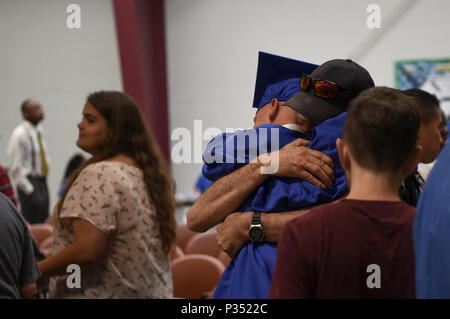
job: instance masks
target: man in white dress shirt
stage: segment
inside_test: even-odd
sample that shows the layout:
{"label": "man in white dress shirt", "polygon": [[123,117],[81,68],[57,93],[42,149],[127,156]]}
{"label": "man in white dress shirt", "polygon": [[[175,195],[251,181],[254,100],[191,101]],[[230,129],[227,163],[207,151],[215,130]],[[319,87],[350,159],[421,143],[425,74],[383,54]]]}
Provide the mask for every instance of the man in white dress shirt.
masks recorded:
{"label": "man in white dress shirt", "polygon": [[44,114],[40,103],[32,99],[28,99],[23,102],[21,107],[24,120],[22,124],[15,128],[10,139],[7,152],[10,159],[10,166],[9,170],[11,178],[16,187],[23,216],[30,223],[43,223],[48,216],[49,206],[49,194],[47,184],[47,180],[49,161],[47,147],[43,135],[43,131],[40,122],[44,119]]}

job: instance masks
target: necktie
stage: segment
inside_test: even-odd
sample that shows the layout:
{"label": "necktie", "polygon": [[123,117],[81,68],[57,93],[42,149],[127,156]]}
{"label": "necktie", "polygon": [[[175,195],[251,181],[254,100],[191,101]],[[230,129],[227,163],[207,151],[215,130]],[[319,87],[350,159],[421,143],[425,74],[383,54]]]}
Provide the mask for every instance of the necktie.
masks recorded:
{"label": "necktie", "polygon": [[47,176],[48,172],[48,165],[46,160],[44,148],[43,147],[40,133],[38,131],[38,139],[40,151],[41,157],[42,167],[42,171],[44,176]]}

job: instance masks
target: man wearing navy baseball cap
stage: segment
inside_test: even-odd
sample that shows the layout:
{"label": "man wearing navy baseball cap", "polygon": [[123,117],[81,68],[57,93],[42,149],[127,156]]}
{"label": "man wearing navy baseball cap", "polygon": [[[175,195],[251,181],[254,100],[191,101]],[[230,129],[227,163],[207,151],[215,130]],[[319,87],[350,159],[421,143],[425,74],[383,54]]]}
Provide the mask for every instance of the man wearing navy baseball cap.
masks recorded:
{"label": "man wearing navy baseball cap", "polygon": [[374,87],[374,82],[367,70],[362,67],[350,59],[335,59],[326,62],[316,69],[309,75],[305,74],[302,76],[300,85],[303,90],[290,99],[286,101],[285,105],[289,106],[307,118],[316,121],[321,121],[335,116],[346,111],[349,101],[366,89]]}

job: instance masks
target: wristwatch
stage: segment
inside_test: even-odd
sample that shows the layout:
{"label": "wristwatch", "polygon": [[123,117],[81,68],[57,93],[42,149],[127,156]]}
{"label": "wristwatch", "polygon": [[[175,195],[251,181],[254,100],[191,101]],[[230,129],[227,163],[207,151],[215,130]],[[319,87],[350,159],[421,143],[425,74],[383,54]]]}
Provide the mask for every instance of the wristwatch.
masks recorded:
{"label": "wristwatch", "polygon": [[248,231],[249,237],[250,238],[252,242],[262,242],[264,239],[264,231],[261,224],[261,212],[257,211],[255,211],[252,218],[252,222],[250,226]]}

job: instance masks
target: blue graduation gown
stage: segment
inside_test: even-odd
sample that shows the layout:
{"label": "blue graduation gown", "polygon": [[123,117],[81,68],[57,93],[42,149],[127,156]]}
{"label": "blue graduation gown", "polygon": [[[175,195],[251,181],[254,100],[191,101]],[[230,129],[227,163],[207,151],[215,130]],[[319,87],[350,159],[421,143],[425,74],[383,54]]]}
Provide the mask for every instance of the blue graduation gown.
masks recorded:
{"label": "blue graduation gown", "polygon": [[213,182],[205,177],[202,173],[201,173],[197,180],[194,188],[202,193],[206,191],[212,184]]}
{"label": "blue graduation gown", "polygon": [[[344,172],[339,161],[335,142],[337,138],[341,138],[345,112],[336,117],[328,120],[315,127],[312,133],[310,147],[326,154],[333,160],[335,177],[333,185],[325,190],[301,179],[273,177],[268,179],[253,192],[241,205],[237,210],[242,212],[258,210],[264,212],[282,212],[294,210],[317,204],[321,204],[331,202],[347,193],[347,186]],[[299,137],[306,138],[301,133],[276,125],[266,124],[250,130],[240,131],[231,134],[227,133],[215,138],[210,142],[205,150],[204,159],[207,159],[207,154],[214,154],[216,158],[222,158],[223,163],[214,162],[203,166],[203,174],[211,180],[215,180],[234,171],[252,160],[254,156],[281,148]],[[214,298],[248,298],[253,299],[268,298],[272,276],[276,259],[276,243],[255,243],[248,242],[228,265],[216,289]],[[236,143],[239,135],[251,135],[256,133],[258,137],[256,145],[250,143],[250,137],[243,146]],[[279,135],[279,148],[272,140],[272,134],[263,134],[262,127],[269,130],[278,129]],[[236,145],[240,145],[241,149],[237,149]],[[261,148],[265,152],[260,152]]]}
{"label": "blue graduation gown", "polygon": [[450,144],[447,144],[440,154],[424,185],[424,187],[419,199],[414,225],[414,244],[416,264],[416,294],[417,298],[450,298],[450,206],[449,202],[450,184]]}

